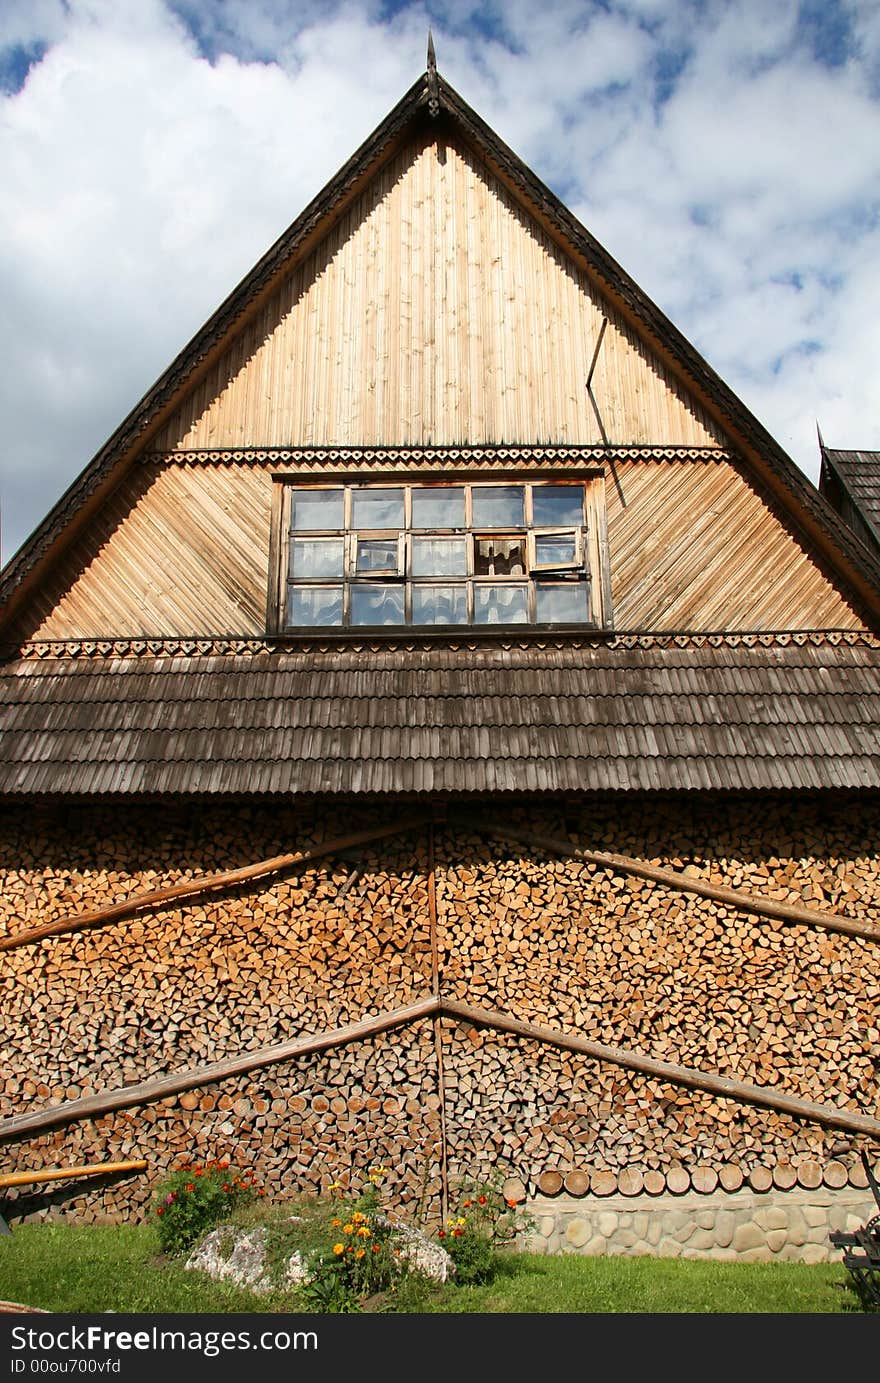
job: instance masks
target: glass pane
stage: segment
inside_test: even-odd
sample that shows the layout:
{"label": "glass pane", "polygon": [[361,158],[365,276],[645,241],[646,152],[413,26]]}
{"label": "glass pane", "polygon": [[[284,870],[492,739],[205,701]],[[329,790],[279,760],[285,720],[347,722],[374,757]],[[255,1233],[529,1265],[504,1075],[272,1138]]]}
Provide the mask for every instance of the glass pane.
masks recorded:
{"label": "glass pane", "polygon": [[416,576],[447,575],[465,575],[467,571],[465,539],[446,538],[412,537],[411,554],[411,575]]}
{"label": "glass pane", "polygon": [[391,586],[366,584],[351,586],[351,624],[356,625],[376,625],[401,624],[405,622],[404,589],[402,585]]}
{"label": "glass pane", "polygon": [[342,529],[344,525],[344,493],[342,489],[315,490],[305,490],[293,489],[291,515],[291,528],[298,530],[325,530]]}
{"label": "glass pane", "polygon": [[293,586],[288,588],[288,601],[287,622],[290,627],[342,625],[343,592],[341,586],[327,587],[313,587]]}
{"label": "glass pane", "polygon": [[357,545],[356,570],[360,573],[367,573],[372,571],[385,572],[398,572],[398,539],[373,539],[367,540],[359,539]]}
{"label": "glass pane", "polygon": [[427,625],[468,624],[467,598],[467,589],[465,585],[434,586],[420,585],[412,587],[412,624]]}
{"label": "glass pane", "polygon": [[290,545],[290,577],[322,578],[333,577],[343,578],[344,538],[294,539]]}
{"label": "glass pane", "polygon": [[585,582],[571,583],[536,583],[536,619],[538,623],[583,623],[589,621],[589,610],[588,587]]}
{"label": "glass pane", "polygon": [[523,486],[475,486],[472,491],[473,501],[473,527],[521,527],[524,521],[523,500]]}
{"label": "glass pane", "polygon": [[475,538],[474,574],[496,576],[525,575],[525,538],[510,538],[505,536],[496,538]]}
{"label": "glass pane", "polygon": [[535,534],[535,560],[536,566],[552,566],[573,565],[576,560],[576,541],[574,533],[558,535]]}
{"label": "glass pane", "polygon": [[404,524],[404,493],[401,488],[393,489],[374,489],[353,492],[353,508],[352,527],[356,529],[381,529],[402,528]]}
{"label": "glass pane", "polygon": [[433,487],[412,489],[412,527],[418,529],[443,529],[465,527],[465,513],[464,490],[460,487]]}
{"label": "glass pane", "polygon": [[569,525],[580,526],[584,523],[583,506],[583,486],[567,485],[534,485],[532,489],[533,522],[536,527],[547,526],[564,526]]}
{"label": "glass pane", "polygon": [[475,585],[475,622],[482,623],[503,624],[528,622],[527,604],[527,590],[526,586],[510,585]]}

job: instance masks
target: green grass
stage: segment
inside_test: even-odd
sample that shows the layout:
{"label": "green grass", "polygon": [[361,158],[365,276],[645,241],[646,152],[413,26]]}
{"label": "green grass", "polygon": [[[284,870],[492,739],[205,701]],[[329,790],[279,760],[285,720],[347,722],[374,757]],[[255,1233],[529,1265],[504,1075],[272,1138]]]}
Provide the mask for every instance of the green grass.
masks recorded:
{"label": "green grass", "polygon": [[[598,1313],[717,1314],[826,1314],[865,1313],[841,1264],[729,1263],[699,1260],[612,1257],[548,1256],[508,1253],[502,1256],[496,1277],[486,1285],[405,1290],[382,1309],[427,1314]],[[0,1236],[0,1299],[62,1313],[299,1313],[306,1310],[291,1290],[264,1297],[217,1282],[200,1273],[185,1270],[181,1260],[162,1255],[154,1225],[86,1226],[46,1223],[17,1226],[10,1236]]]}

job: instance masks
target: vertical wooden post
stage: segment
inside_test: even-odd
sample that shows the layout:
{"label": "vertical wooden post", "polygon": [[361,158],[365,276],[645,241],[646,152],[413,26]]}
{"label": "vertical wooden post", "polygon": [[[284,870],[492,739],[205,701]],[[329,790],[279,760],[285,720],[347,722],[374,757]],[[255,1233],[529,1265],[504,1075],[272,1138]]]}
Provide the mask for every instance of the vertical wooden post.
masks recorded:
{"label": "vertical wooden post", "polygon": [[[441,1216],[444,1226],[448,1216],[448,1167],[445,1089],[441,1025],[443,1020],[439,1014],[433,1019],[435,1054],[437,1063],[441,1148]],[[428,823],[427,851],[428,857],[428,894],[431,952],[431,992],[435,997],[439,996],[439,951],[438,947],[435,870],[435,850],[434,821]]]}

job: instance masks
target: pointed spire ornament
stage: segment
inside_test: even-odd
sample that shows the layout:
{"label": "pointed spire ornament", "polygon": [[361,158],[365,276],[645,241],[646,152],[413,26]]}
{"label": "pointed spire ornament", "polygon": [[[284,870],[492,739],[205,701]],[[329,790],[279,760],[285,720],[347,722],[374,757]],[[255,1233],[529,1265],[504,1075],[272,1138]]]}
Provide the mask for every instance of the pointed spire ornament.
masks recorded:
{"label": "pointed spire ornament", "polygon": [[427,74],[428,108],[431,116],[436,117],[439,113],[440,106],[439,101],[439,89],[435,53],[432,33],[429,28],[428,35],[427,58]]}

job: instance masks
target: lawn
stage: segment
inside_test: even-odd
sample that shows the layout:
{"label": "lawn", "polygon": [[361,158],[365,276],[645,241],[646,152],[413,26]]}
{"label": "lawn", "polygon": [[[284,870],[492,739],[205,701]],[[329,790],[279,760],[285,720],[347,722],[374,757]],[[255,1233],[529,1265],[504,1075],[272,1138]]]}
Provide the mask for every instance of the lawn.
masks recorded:
{"label": "lawn", "polygon": [[[851,1315],[866,1314],[842,1265],[783,1262],[735,1263],[700,1260],[613,1257],[545,1256],[503,1251],[491,1280],[477,1285],[414,1286],[377,1305],[383,1312],[431,1314],[770,1314]],[[154,1224],[90,1226],[51,1223],[18,1225],[10,1236],[0,1236],[0,1299],[58,1313],[88,1314],[110,1312],[139,1314],[300,1313],[307,1309],[291,1289],[262,1297],[185,1269],[183,1257],[162,1253]]]}

